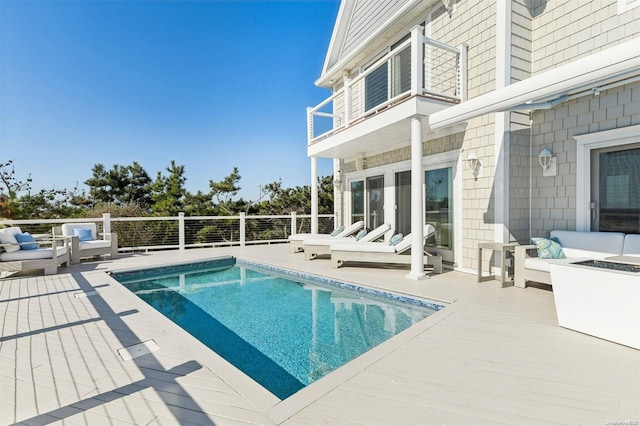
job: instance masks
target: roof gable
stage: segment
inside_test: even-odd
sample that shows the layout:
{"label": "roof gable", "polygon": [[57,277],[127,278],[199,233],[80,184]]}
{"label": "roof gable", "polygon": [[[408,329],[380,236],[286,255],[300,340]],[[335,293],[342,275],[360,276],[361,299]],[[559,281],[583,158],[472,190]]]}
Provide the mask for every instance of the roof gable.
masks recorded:
{"label": "roof gable", "polygon": [[322,72],[324,74],[361,44],[365,40],[374,33],[391,17],[407,3],[413,3],[414,0],[343,0],[340,7]]}

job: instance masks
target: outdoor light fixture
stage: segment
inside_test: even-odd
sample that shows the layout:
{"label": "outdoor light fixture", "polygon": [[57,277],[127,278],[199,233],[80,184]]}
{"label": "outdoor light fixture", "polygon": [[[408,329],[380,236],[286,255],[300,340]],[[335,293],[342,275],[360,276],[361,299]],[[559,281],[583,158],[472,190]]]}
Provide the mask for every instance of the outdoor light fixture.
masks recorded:
{"label": "outdoor light fixture", "polygon": [[476,179],[481,176],[482,166],[482,162],[474,153],[470,153],[467,158],[467,162],[469,167],[472,172],[474,179]]}
{"label": "outdoor light fixture", "polygon": [[556,157],[549,149],[545,148],[540,151],[538,158],[539,163],[542,168],[543,172],[543,176],[556,176],[557,172],[557,168]]}

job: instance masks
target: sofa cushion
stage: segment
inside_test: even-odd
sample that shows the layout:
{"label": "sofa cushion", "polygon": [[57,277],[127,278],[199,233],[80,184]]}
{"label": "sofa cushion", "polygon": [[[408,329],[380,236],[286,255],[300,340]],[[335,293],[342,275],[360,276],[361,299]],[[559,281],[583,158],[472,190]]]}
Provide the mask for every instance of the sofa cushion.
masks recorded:
{"label": "sofa cushion", "polygon": [[617,232],[585,232],[569,231],[553,230],[550,235],[551,238],[556,238],[562,246],[567,256],[567,248],[573,248],[592,252],[609,254],[607,256],[621,255],[623,250],[625,234]]}
{"label": "sofa cushion", "polygon": [[79,244],[79,249],[82,250],[88,249],[107,248],[111,246],[111,241],[107,240],[92,240],[88,241],[80,241]]}
{"label": "sofa cushion", "polygon": [[20,250],[17,239],[15,237],[16,234],[23,233],[19,227],[11,227],[9,228],[0,229],[0,244],[13,244],[11,245],[4,246],[4,250],[9,253],[14,252]]}
{"label": "sofa cushion", "polygon": [[640,256],[640,234],[627,234],[625,237],[623,249],[623,255],[628,256]]}
{"label": "sofa cushion", "polygon": [[21,250],[34,250],[38,249],[39,245],[35,242],[35,238],[29,233],[19,233],[14,235],[18,243],[23,244],[20,246]]}
{"label": "sofa cushion", "polygon": [[611,253],[595,251],[579,249],[577,248],[563,248],[565,253],[566,257],[571,259],[582,258],[596,260],[603,260],[607,257],[611,257],[612,255]]}
{"label": "sofa cushion", "polygon": [[[15,261],[28,260],[47,259],[51,259],[53,256],[51,246],[46,248],[39,248],[35,250],[21,250],[13,252],[0,253],[0,261]],[[60,256],[65,254],[67,249],[66,247],[61,246],[57,248],[57,255]]]}
{"label": "sofa cushion", "polygon": [[532,243],[536,245],[537,250],[539,259],[562,259],[566,258],[562,245],[554,239],[538,238],[531,238]]}

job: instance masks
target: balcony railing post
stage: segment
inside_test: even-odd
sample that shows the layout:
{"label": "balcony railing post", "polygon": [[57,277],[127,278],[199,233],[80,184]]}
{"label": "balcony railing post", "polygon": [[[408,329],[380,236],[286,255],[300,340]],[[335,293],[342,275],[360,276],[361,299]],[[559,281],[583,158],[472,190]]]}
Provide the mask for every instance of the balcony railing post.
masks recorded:
{"label": "balcony railing post", "polygon": [[467,100],[467,83],[468,79],[467,68],[467,61],[468,49],[466,44],[464,43],[457,46],[459,52],[458,57],[457,72],[458,84],[457,84],[459,91],[458,95],[461,101],[463,102]]}
{"label": "balcony railing post", "polygon": [[104,234],[108,234],[111,233],[111,222],[110,213],[104,213],[102,214],[103,220],[103,232]]}
{"label": "balcony railing post", "polygon": [[411,30],[411,62],[412,66],[411,81],[411,96],[423,95],[424,83],[423,79],[424,73],[423,67],[424,63],[424,28],[418,25]]}
{"label": "balcony railing post", "polygon": [[314,136],[314,125],[313,108],[309,107],[307,107],[307,125],[308,139],[308,143],[309,143],[313,140]]}
{"label": "balcony railing post", "polygon": [[292,235],[296,233],[297,227],[297,216],[296,212],[291,212],[291,228],[290,235]]}
{"label": "balcony railing post", "polygon": [[179,230],[179,250],[185,250],[185,216],[184,212],[179,212],[178,214]]}
{"label": "balcony railing post", "polygon": [[[346,72],[343,76],[344,98],[344,123],[341,123],[342,126],[347,127],[351,121],[351,102],[352,104],[351,95],[351,80]],[[334,111],[335,109],[335,101],[334,103]]]}
{"label": "balcony railing post", "polygon": [[246,217],[244,212],[240,212],[239,228],[240,234],[240,246],[243,247],[245,246],[245,223]]}

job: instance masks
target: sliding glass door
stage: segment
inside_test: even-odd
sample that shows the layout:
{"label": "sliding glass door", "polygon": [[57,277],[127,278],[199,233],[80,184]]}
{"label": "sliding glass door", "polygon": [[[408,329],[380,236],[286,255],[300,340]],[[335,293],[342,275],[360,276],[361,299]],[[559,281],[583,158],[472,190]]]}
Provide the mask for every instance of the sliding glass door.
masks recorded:
{"label": "sliding glass door", "polygon": [[591,230],[631,233],[640,233],[640,183],[640,143],[639,144],[625,145],[623,149],[619,147],[604,148],[591,151]]}
{"label": "sliding glass door", "polygon": [[453,190],[452,167],[430,170],[425,171],[425,222],[433,225],[436,230],[436,234],[427,240],[427,245],[433,247],[449,250],[453,250]]}

